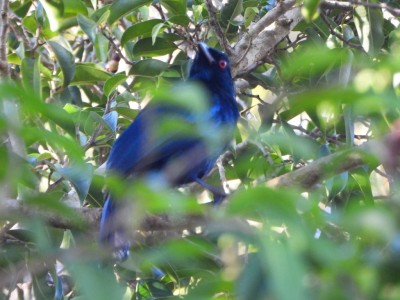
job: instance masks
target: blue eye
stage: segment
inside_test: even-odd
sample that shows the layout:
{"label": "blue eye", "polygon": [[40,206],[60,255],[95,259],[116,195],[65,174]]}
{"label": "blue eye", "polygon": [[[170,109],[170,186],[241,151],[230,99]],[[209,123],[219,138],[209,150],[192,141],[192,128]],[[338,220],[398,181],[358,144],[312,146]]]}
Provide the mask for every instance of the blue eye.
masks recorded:
{"label": "blue eye", "polygon": [[225,69],[226,68],[228,64],[226,60],[222,59],[220,60],[219,60],[218,64],[221,69]]}

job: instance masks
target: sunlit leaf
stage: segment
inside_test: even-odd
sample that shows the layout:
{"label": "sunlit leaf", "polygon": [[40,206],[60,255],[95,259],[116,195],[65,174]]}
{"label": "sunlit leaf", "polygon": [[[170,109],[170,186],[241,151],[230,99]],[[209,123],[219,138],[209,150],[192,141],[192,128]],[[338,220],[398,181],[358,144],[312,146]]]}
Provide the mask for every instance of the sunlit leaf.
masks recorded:
{"label": "sunlit leaf", "polygon": [[310,20],[315,19],[318,15],[318,9],[320,2],[320,0],[306,0],[304,1],[304,5],[302,8],[302,12],[305,19]]}
{"label": "sunlit leaf", "polygon": [[52,1],[46,0],[41,0],[40,2],[43,7],[45,10],[50,23],[50,27],[52,31],[57,31],[61,25],[63,19],[62,18],[63,14],[64,6],[63,2],[60,0],[50,0]]}
{"label": "sunlit leaf", "polygon": [[362,46],[366,52],[371,55],[375,55],[380,49],[384,42],[383,25],[383,15],[382,10],[370,8],[360,5],[355,7],[355,12],[354,21],[357,31],[358,35],[360,38]]}
{"label": "sunlit leaf", "polygon": [[145,21],[133,25],[126,30],[123,34],[121,39],[121,43],[124,45],[125,44],[129,41],[135,38],[140,37],[150,37],[153,29],[156,25],[164,22],[163,20],[159,19],[153,19]]}
{"label": "sunlit leaf", "polygon": [[163,28],[164,26],[165,28],[165,24],[161,23],[156,25],[155,25],[152,30],[152,35],[151,33],[152,40],[153,46],[154,44],[155,43],[159,33]]}
{"label": "sunlit leaf", "polygon": [[63,15],[66,16],[75,16],[79,14],[83,15],[87,15],[88,14],[88,10],[86,6],[83,1],[77,0],[63,0]]}
{"label": "sunlit leaf", "polygon": [[186,13],[186,6],[187,1],[185,0],[160,0],[160,2],[167,10],[170,14],[175,15],[185,15]]}

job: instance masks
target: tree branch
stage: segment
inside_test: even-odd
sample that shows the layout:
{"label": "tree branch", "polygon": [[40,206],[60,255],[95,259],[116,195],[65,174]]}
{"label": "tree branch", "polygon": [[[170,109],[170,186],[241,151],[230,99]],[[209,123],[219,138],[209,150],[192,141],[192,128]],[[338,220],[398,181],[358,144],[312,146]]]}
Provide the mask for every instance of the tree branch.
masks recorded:
{"label": "tree branch", "polygon": [[382,140],[373,140],[366,142],[360,146],[334,153],[334,154],[321,158],[303,167],[294,171],[269,180],[266,183],[267,186],[275,188],[286,187],[292,187],[297,186],[304,190],[309,189],[322,181],[340,173],[358,168],[362,166],[367,165],[373,169],[386,160],[386,155],[389,151],[385,141],[391,134]]}
{"label": "tree branch", "polygon": [[386,10],[396,17],[400,17],[400,10],[399,8],[395,8],[385,3],[375,3],[360,1],[355,0],[343,1],[327,0],[325,0],[321,2],[321,7],[326,8],[330,8],[346,10],[353,10],[355,5],[363,6],[376,9],[382,9]]}
{"label": "tree branch", "polygon": [[232,64],[232,75],[235,77],[247,70],[254,68],[260,64],[268,54],[283,38],[287,36],[290,32],[302,19],[300,8],[301,7],[295,6],[296,0],[288,0],[279,2],[277,6],[271,10],[257,22],[250,26],[247,33],[243,35],[243,36],[234,47],[233,55],[231,56]]}
{"label": "tree branch", "polygon": [[8,29],[8,0],[0,0],[0,78],[8,78],[9,76],[9,66],[7,62],[7,49],[6,45]]}
{"label": "tree branch", "polygon": [[[380,164],[390,163],[394,159],[394,155],[398,158],[400,155],[400,133],[396,131],[388,134],[382,139],[368,141],[361,145],[335,153],[331,155],[321,158],[303,167],[294,171],[269,180],[265,182],[265,179],[260,180],[268,186],[273,188],[290,187],[299,187],[305,190],[309,189],[322,181],[345,171],[349,171],[366,165],[373,169]],[[52,226],[60,228],[82,228],[91,229],[98,228],[101,216],[102,208],[74,208],[77,217],[73,220],[62,218],[60,216],[39,211],[33,207],[15,200],[9,199],[0,202],[0,218],[9,220],[10,216],[23,217],[39,217],[45,220]],[[151,215],[146,217],[140,226],[139,230],[146,232],[180,230],[194,228],[208,223],[209,221],[205,215],[194,215],[174,217],[163,215]],[[244,143],[241,147],[246,147],[248,143]]]}

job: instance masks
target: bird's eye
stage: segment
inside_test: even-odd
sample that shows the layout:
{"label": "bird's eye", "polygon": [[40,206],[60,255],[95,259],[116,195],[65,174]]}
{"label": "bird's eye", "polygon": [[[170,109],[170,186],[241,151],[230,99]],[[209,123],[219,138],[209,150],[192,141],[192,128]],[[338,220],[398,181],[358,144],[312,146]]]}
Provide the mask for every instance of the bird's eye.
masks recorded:
{"label": "bird's eye", "polygon": [[228,64],[226,60],[222,59],[220,60],[219,60],[218,64],[221,69],[225,69],[226,68]]}

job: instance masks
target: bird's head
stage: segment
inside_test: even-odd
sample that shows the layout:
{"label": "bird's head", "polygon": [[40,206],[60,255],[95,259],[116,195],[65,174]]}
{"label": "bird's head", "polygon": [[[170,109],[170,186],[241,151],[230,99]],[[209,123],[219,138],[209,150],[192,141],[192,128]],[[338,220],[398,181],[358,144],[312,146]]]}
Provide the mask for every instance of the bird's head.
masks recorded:
{"label": "bird's head", "polygon": [[194,80],[198,80],[206,84],[208,88],[215,89],[223,89],[228,92],[233,93],[234,87],[230,69],[229,60],[226,54],[208,46],[204,43],[200,42],[198,44],[198,51],[193,61],[190,72],[190,78]]}

